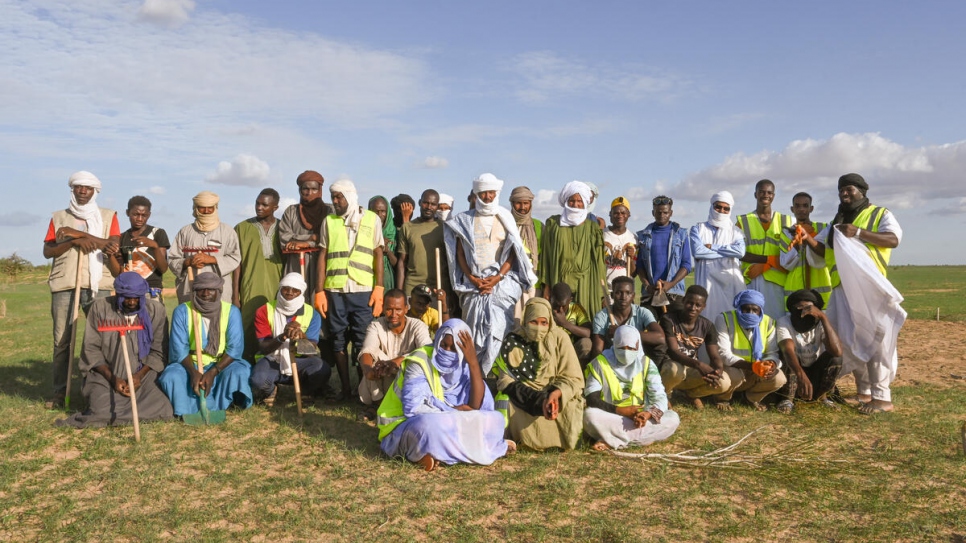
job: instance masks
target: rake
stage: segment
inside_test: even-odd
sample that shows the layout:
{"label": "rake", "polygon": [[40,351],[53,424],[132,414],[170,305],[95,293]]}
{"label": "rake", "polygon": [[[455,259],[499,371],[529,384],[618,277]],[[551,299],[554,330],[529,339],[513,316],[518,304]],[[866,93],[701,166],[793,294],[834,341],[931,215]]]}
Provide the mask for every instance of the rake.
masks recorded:
{"label": "rake", "polygon": [[[201,253],[210,254],[218,252],[219,248],[218,246],[186,246],[181,248],[181,251],[184,256],[192,256]],[[189,266],[188,270],[189,292],[194,280],[194,266]]]}
{"label": "rake", "polygon": [[133,424],[136,443],[140,441],[139,421],[135,388],[127,344],[126,336],[128,332],[143,330],[145,325],[136,317],[131,323],[124,319],[112,319],[99,321],[97,327],[98,332],[118,332],[120,339],[127,377],[133,418]]}
{"label": "rake", "polygon": [[320,251],[320,247],[307,247],[291,250],[283,250],[282,253],[285,254],[298,254],[299,256],[300,269],[303,279],[307,280],[306,276],[305,261],[305,253],[312,253]]}

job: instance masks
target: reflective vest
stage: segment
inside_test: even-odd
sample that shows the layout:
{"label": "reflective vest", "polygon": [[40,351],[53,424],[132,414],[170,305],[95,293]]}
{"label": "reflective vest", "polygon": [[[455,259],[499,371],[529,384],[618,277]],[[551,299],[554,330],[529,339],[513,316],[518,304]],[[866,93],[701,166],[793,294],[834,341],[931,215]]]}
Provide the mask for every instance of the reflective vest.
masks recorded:
{"label": "reflective vest", "polygon": [[404,359],[393,385],[386,393],[377,410],[377,422],[379,431],[378,438],[380,442],[407,418],[404,414],[401,398],[406,369],[409,364],[418,364],[426,375],[433,395],[440,400],[444,400],[444,395],[439,375],[436,369],[429,362],[433,352],[433,346],[425,346],[415,350]]}
{"label": "reflective vest", "polygon": [[[737,356],[748,362],[754,362],[752,354],[752,345],[744,329],[740,327],[737,321],[737,310],[734,310],[723,313],[723,315],[729,335],[732,341],[732,352]],[[763,314],[762,319],[760,323],[758,332],[761,336],[763,348],[767,348],[767,339],[775,334],[775,321],[768,316]]]}
{"label": "reflective vest", "polygon": [[[509,396],[502,391],[498,391],[494,396],[494,402],[495,410],[501,413],[504,418],[504,426],[506,429],[509,425],[509,407],[510,403]],[[498,355],[490,372],[490,376],[499,376],[500,372],[510,374],[502,355]]]}
{"label": "reflective vest", "polygon": [[325,289],[337,289],[345,287],[350,277],[361,286],[370,287],[374,285],[374,268],[373,270],[375,229],[378,217],[373,211],[364,210],[355,240],[355,244],[351,251],[348,245],[348,237],[344,220],[338,216],[333,214],[326,216],[327,240]]}
{"label": "reflective vest", "polygon": [[[756,213],[752,212],[738,217],[737,224],[743,232],[746,243],[746,253],[751,254],[769,256],[779,256],[782,248],[782,230],[791,226],[791,217],[777,212],[773,213],[771,221],[767,230],[763,229],[761,222]],[[763,277],[770,282],[780,285],[784,284],[786,273],[777,268],[771,268],[764,272]],[[748,270],[753,264],[741,261],[742,270],[746,284],[750,284],[752,280],[748,277]]]}
{"label": "reflective vest", "polygon": [[[304,309],[302,315],[295,315],[294,320],[299,324],[303,331],[308,330],[315,311],[312,306],[308,304],[304,304]],[[275,329],[275,320],[274,316],[277,303],[276,299],[266,303],[267,309],[267,316],[272,330],[273,336],[281,333],[283,331]],[[254,359],[257,361],[267,355],[259,353],[255,354]],[[286,323],[292,320],[290,317],[286,319]]]}
{"label": "reflective vest", "polygon": [[[227,329],[230,318],[229,317],[232,306],[232,304],[221,301],[220,332],[219,344],[221,348],[221,352],[216,356],[212,356],[202,350],[202,364],[206,368],[209,364],[217,362],[225,350],[227,343]],[[195,346],[195,332],[194,328],[195,314],[198,314],[198,318],[204,328],[203,317],[193,309],[192,301],[185,303],[187,309],[188,325],[188,336],[190,352],[194,352]],[[202,349],[207,345],[207,332],[202,339]]]}
{"label": "reflective vest", "polygon": [[[852,223],[862,229],[872,232],[878,232],[879,224],[887,208],[871,205],[861,212]],[[869,243],[865,243],[877,267],[884,277],[887,276],[887,268],[891,254],[891,248],[881,247]],[[840,284],[840,280],[835,260],[834,250],[826,244],[825,260],[830,271],[831,287],[836,287]]]}
{"label": "reflective vest", "polygon": [[[793,293],[799,290],[808,289],[819,292],[824,302],[824,307],[828,306],[831,290],[831,280],[828,266],[818,268],[810,266],[807,260],[803,244],[798,247],[790,250],[800,250],[800,264],[787,272],[784,290],[785,300]],[[788,229],[783,230],[782,240],[783,244],[783,251],[787,252],[789,244],[794,236],[794,224]],[[825,229],[827,223],[812,222],[811,226],[816,234]]]}
{"label": "reflective vest", "polygon": [[[644,383],[644,376],[647,374],[651,360],[645,355],[644,359],[644,366],[643,371],[634,376],[628,388],[622,385],[606,357],[602,353],[585,368],[585,379],[589,379],[592,375],[602,385],[601,398],[607,403],[620,407],[644,405],[645,394]],[[619,395],[614,397],[615,390]]]}

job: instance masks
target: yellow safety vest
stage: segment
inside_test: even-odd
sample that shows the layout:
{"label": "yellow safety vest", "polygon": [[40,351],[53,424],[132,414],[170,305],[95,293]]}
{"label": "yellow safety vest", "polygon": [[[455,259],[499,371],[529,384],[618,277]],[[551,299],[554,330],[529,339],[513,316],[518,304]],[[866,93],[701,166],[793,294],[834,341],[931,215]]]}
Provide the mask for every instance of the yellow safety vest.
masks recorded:
{"label": "yellow safety vest", "polygon": [[348,237],[344,220],[338,216],[333,214],[326,216],[327,240],[325,289],[336,289],[345,287],[349,277],[362,286],[370,287],[374,285],[374,243],[377,214],[364,209],[353,249],[348,248]]}
{"label": "yellow safety vest", "polygon": [[[852,223],[858,227],[871,232],[878,232],[879,224],[887,208],[871,205],[861,212]],[[864,243],[870,252],[877,267],[884,277],[887,276],[887,268],[891,255],[891,248],[881,247],[868,243]],[[837,268],[833,248],[826,245],[825,260],[830,271],[831,287],[836,287],[841,283]]]}
{"label": "yellow safety vest", "polygon": [[[827,307],[831,291],[831,280],[828,266],[818,268],[809,266],[804,249],[800,252],[801,263],[793,269],[787,270],[784,291],[785,300],[794,292],[807,288],[819,292],[824,302],[824,306]],[[787,251],[792,238],[787,230],[783,230],[783,251]],[[811,225],[815,233],[821,232],[826,227],[826,223],[812,222]],[[808,284],[806,286],[806,269],[807,271]]]}
{"label": "yellow safety vest", "polygon": [[[644,359],[644,367],[642,372],[633,377],[629,390],[622,387],[621,383],[606,357],[602,353],[585,368],[585,378],[592,376],[602,384],[601,396],[604,401],[617,407],[636,406],[643,405],[645,397],[644,388],[644,376],[647,374],[651,360],[645,355]],[[616,390],[619,395],[617,398],[613,397]]]}
{"label": "yellow safety vest", "polygon": [[[744,329],[739,326],[737,319],[737,310],[732,310],[727,312],[723,313],[724,318],[729,335],[732,341],[732,352],[737,356],[748,362],[754,362],[752,354],[752,345]],[[775,321],[768,316],[763,314],[758,331],[762,338],[763,349],[767,347],[767,339],[775,333]]]}
{"label": "yellow safety vest", "polygon": [[404,414],[401,398],[406,369],[409,364],[414,363],[420,366],[427,377],[433,395],[440,400],[445,399],[439,374],[429,361],[433,351],[433,346],[425,346],[415,350],[404,359],[393,385],[386,393],[377,410],[377,422],[379,431],[378,438],[380,442],[407,418]]}
{"label": "yellow safety vest", "polygon": [[[217,357],[212,356],[202,350],[202,357],[203,367],[207,367],[209,364],[217,362],[225,350],[227,343],[226,339],[230,313],[232,304],[221,301],[220,333],[219,344],[222,350]],[[185,302],[187,308],[188,326],[188,336],[190,352],[194,352],[195,344],[194,316],[196,312],[193,308],[192,302]],[[202,342],[203,349],[207,339],[203,337]],[[202,318],[199,314],[199,322]]]}
{"label": "yellow safety vest", "polygon": [[[310,304],[304,304],[304,310],[302,315],[297,315],[295,319],[298,322],[304,333],[309,327],[314,314],[314,310]],[[277,303],[276,299],[267,303],[267,315],[272,329],[272,333],[276,335],[282,332],[275,329],[275,322],[274,315]],[[254,359],[257,361],[267,355],[256,353]]]}
{"label": "yellow safety vest", "polygon": [[[774,211],[768,230],[764,229],[756,213],[752,212],[738,217],[737,224],[743,231],[746,243],[746,253],[765,256],[779,256],[782,248],[782,229],[791,226],[791,217]],[[784,285],[786,273],[778,269],[772,268],[764,272],[763,276],[766,280],[779,285]],[[746,284],[750,284],[752,280],[748,276],[748,271],[753,264],[742,262],[742,270]]]}

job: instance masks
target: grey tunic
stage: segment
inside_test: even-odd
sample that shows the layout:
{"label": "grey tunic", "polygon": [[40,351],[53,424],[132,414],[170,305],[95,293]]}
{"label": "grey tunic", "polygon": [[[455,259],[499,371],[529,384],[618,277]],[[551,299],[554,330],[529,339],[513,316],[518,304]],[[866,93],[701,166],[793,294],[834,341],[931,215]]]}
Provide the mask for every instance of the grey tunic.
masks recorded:
{"label": "grey tunic", "polygon": [[[131,424],[133,420],[130,398],[116,392],[107,380],[100,374],[92,370],[96,365],[109,364],[113,373],[119,378],[126,380],[128,375],[126,370],[118,332],[98,332],[97,325],[104,320],[117,321],[126,319],[116,308],[116,296],[96,299],[89,312],[79,367],[84,377],[83,394],[89,403],[86,412],[75,414],[56,423],[79,428]],[[173,411],[169,400],[156,384],[156,378],[164,366],[168,340],[166,311],[160,303],[149,299],[147,303],[151,321],[147,326],[151,326],[154,334],[150,353],[142,362],[150,368],[136,394],[140,421],[173,419]],[[132,372],[137,372],[142,364],[138,356],[137,331],[125,334]]]}
{"label": "grey tunic", "polygon": [[187,269],[183,266],[185,255],[182,248],[189,247],[206,247],[212,245],[218,246],[217,252],[208,253],[217,260],[215,265],[206,266],[200,270],[195,270],[195,274],[206,272],[214,272],[226,280],[220,300],[231,303],[232,299],[232,283],[231,274],[240,265],[241,259],[240,245],[237,235],[232,226],[222,222],[212,232],[201,232],[195,228],[194,223],[184,226],[178,233],[174,240],[168,253],[168,264],[176,279],[176,287],[179,304],[190,300],[190,287],[188,283]]}
{"label": "grey tunic", "polygon": [[[319,232],[308,229],[301,222],[299,214],[299,204],[292,204],[285,210],[278,224],[279,241],[283,250],[287,243],[294,241],[310,241],[311,247],[318,247],[317,243],[310,240],[314,234],[317,238]],[[308,303],[312,303],[316,285],[317,273],[318,252],[305,253],[305,280],[308,288],[303,294]],[[291,254],[283,254],[283,260],[284,264],[283,275],[290,273],[301,273],[299,254]],[[332,207],[326,204],[327,214],[332,212]]]}

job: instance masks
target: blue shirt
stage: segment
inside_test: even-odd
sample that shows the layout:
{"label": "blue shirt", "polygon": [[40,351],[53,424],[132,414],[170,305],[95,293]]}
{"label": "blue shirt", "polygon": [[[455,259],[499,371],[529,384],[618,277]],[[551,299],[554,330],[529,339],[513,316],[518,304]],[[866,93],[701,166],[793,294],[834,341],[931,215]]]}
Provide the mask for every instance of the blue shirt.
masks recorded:
{"label": "blue shirt", "polygon": [[[639,330],[643,331],[649,324],[657,322],[656,321],[650,310],[632,303],[631,311],[631,315],[625,324],[632,326]],[[592,324],[592,333],[598,335],[605,336],[610,325],[607,308],[605,308],[595,314]]]}
{"label": "blue shirt", "polygon": [[[189,337],[188,312],[186,304],[180,304],[173,310],[169,347],[169,362],[174,363],[181,363],[195,348],[190,344]],[[237,307],[230,305],[228,315],[222,314],[221,319],[228,318],[225,342],[222,351],[234,360],[243,360],[244,336],[241,313]],[[206,347],[208,339],[207,328],[202,319],[202,348]]]}

